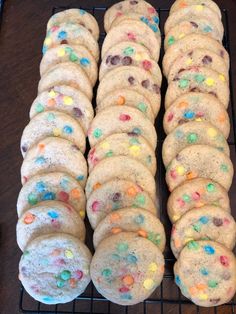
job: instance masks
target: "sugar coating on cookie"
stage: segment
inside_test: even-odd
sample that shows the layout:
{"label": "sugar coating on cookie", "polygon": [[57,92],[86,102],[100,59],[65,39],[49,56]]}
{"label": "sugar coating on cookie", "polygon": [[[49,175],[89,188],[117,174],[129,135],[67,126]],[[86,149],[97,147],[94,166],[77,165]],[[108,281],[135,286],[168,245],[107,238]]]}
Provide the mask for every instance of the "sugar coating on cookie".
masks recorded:
{"label": "sugar coating on cookie", "polygon": [[181,150],[187,146],[191,145],[202,144],[211,146],[216,148],[220,151],[224,152],[228,157],[230,153],[229,146],[224,136],[220,131],[220,130],[215,127],[211,124],[207,122],[190,121],[190,122],[184,124],[179,126],[166,137],[163,143],[162,152],[162,156],[164,164],[167,167],[170,162],[176,157]]}
{"label": "sugar coating on cookie", "polygon": [[69,175],[65,173],[59,172],[53,172],[46,174],[42,174],[34,176],[25,183],[21,189],[17,201],[17,212],[19,218],[27,210],[41,202],[50,201],[48,200],[59,201],[68,204],[75,209],[83,220],[85,216],[85,197],[84,192],[82,188],[78,182],[74,178]]}
{"label": "sugar coating on cookie", "polygon": [[99,106],[100,102],[106,97],[107,93],[111,92],[114,90],[122,88],[127,88],[138,92],[144,95],[151,103],[153,112],[155,116],[159,113],[161,99],[160,90],[161,80],[158,80],[153,76],[143,69],[133,66],[124,66],[115,69],[107,73],[100,82],[97,93],[97,97],[96,100]]}
{"label": "sugar coating on cookie", "polygon": [[170,69],[175,59],[187,51],[191,50],[195,50],[197,48],[208,49],[214,52],[218,55],[224,60],[228,70],[229,68],[229,57],[228,53],[221,43],[207,36],[200,34],[189,34],[176,42],[175,44],[169,47],[164,56],[162,66],[163,64],[163,72],[166,77],[168,77]]}
{"label": "sugar coating on cookie", "polygon": [[165,102],[165,106],[168,107],[181,95],[193,91],[207,93],[211,94],[220,100],[223,106],[227,109],[229,102],[229,87],[225,77],[217,72],[209,68],[201,67],[192,67],[177,74],[169,84],[166,93]]}
{"label": "sugar coating on cookie", "polygon": [[219,184],[209,179],[205,178],[196,178],[185,182],[173,190],[168,199],[167,204],[167,211],[170,219],[173,224],[183,215],[190,210],[194,208],[198,209],[206,205],[213,206],[217,206],[223,209],[228,212],[230,212],[230,203],[228,194],[226,190]]}
{"label": "sugar coating on cookie", "polygon": [[97,114],[93,120],[88,131],[88,135],[90,146],[92,147],[103,140],[108,136],[115,133],[127,133],[131,136],[137,137],[137,135],[143,136],[150,145],[155,149],[157,144],[157,136],[156,131],[153,125],[148,118],[145,118],[141,112],[135,108],[127,106],[111,106],[106,108]]}
{"label": "sugar coating on cookie", "polygon": [[129,180],[140,186],[143,190],[147,192],[155,203],[156,201],[156,186],[154,178],[150,171],[138,161],[132,158],[124,156],[116,156],[102,160],[93,170],[90,174],[88,178],[85,191],[88,198],[94,190],[99,189],[102,185],[104,183],[113,179]]}
{"label": "sugar coating on cookie", "polygon": [[193,240],[211,240],[220,243],[231,250],[234,248],[236,239],[236,224],[233,217],[227,212],[219,207],[215,206],[206,205],[200,208],[194,208],[187,212],[173,225],[172,229],[171,238],[171,242],[170,242],[172,251],[177,259],[183,247]]}
{"label": "sugar coating on cookie", "polygon": [[143,69],[152,75],[157,77],[160,81],[161,73],[160,69],[158,65],[151,57],[149,52],[147,48],[139,44],[134,42],[129,42],[123,41],[113,46],[108,50],[104,56],[100,66],[99,75],[99,79],[101,80],[107,72],[115,68],[123,66],[128,66],[130,65],[142,68]]}
{"label": "sugar coating on cookie", "polygon": [[192,300],[192,302],[200,306],[208,307],[220,305],[226,303],[231,300],[235,293],[236,289],[236,261],[233,253],[222,245],[216,242],[210,241],[191,241],[182,250],[178,260],[174,265],[175,281],[181,290],[183,295]]}
{"label": "sugar coating on cookie", "polygon": [[54,66],[47,72],[42,76],[39,82],[38,87],[38,93],[41,93],[45,91],[49,90],[55,86],[66,85],[76,88],[82,92],[91,100],[93,95],[92,85],[88,77],[81,67],[73,63],[69,62],[61,63]]}
{"label": "sugar coating on cookie", "polygon": [[50,28],[47,32],[46,37],[44,41],[42,51],[44,55],[48,49],[52,48],[61,44],[77,45],[81,45],[86,47],[94,57],[97,62],[99,58],[99,47],[97,42],[89,30],[85,27],[76,23],[66,22],[59,24],[59,26]]}
{"label": "sugar coating on cookie", "polygon": [[22,135],[20,144],[21,152],[24,157],[28,150],[35,144],[47,137],[53,136],[63,138],[71,142],[77,146],[83,154],[85,151],[86,145],[84,132],[79,123],[73,118],[67,114],[53,110],[40,113],[30,120],[29,124],[25,128]]}
{"label": "sugar coating on cookie", "polygon": [[103,59],[108,50],[115,45],[121,42],[126,41],[134,42],[138,43],[142,45],[148,49],[151,55],[153,60],[158,61],[160,53],[161,36],[156,36],[154,32],[146,25],[142,21],[132,20],[127,20],[112,28],[107,35],[104,40],[101,53],[102,59]]}
{"label": "sugar coating on cookie", "polygon": [[61,23],[68,22],[78,24],[85,27],[85,28],[89,30],[96,40],[98,40],[99,34],[99,29],[98,24],[96,20],[93,15],[82,9],[72,8],[74,9],[68,9],[57,13],[52,16],[49,20],[47,24],[47,30],[51,29],[51,28],[55,29],[60,26]]}
{"label": "sugar coating on cookie", "polygon": [[150,170],[154,176],[156,172],[156,160],[155,153],[153,149],[146,139],[140,135],[134,136],[128,133],[117,133],[110,135],[90,149],[87,160],[88,160],[89,172],[91,172],[96,165],[102,160],[109,157],[116,156],[126,156],[131,157],[139,161]]}
{"label": "sugar coating on cookie", "polygon": [[42,112],[49,111],[53,109],[68,114],[78,121],[86,134],[90,124],[94,116],[93,108],[91,103],[87,96],[81,91],[73,87],[64,85],[54,86],[47,91],[40,93],[36,98],[32,104],[30,110],[30,117],[31,119],[38,114]]}
{"label": "sugar coating on cookie", "polygon": [[28,180],[30,178],[38,174],[61,171],[66,173],[70,175],[78,181],[84,188],[87,176],[87,164],[85,159],[83,155],[76,146],[72,143],[64,139],[60,138],[48,137],[42,141],[32,147],[27,153],[23,162],[21,169],[21,181],[24,185]]}
{"label": "sugar coating on cookie", "polygon": [[87,200],[86,210],[89,221],[93,229],[95,229],[101,220],[106,217],[109,213],[114,212],[114,213],[119,209],[130,207],[137,207],[142,208],[148,211],[154,215],[159,217],[159,202],[155,205],[150,197],[146,191],[145,191],[139,186],[133,182],[128,180],[121,180],[113,179],[103,184],[97,189],[92,192]]}
{"label": "sugar coating on cookie", "polygon": [[40,76],[44,75],[48,70],[57,64],[67,62],[71,62],[81,67],[90,79],[92,85],[94,86],[96,82],[97,78],[97,64],[94,58],[88,50],[87,48],[81,45],[69,45],[63,44],[47,50],[42,59],[40,65]]}
{"label": "sugar coating on cookie", "polygon": [[164,271],[164,259],[162,254],[158,247],[150,241],[133,233],[123,232],[111,236],[103,240],[97,248],[92,260],[90,270],[92,280],[98,292],[112,302],[123,305],[130,305],[139,303],[149,297],[152,293],[160,284],[162,280]]}
{"label": "sugar coating on cookie", "polygon": [[220,130],[227,140],[230,130],[230,125],[229,118],[228,114],[223,106],[216,97],[212,95],[204,93],[194,92],[189,93],[183,94],[174,101],[171,106],[166,108],[166,111],[164,115],[163,124],[165,132],[168,134],[174,130],[178,126],[191,121],[196,121],[201,122],[205,121],[209,122]]}
{"label": "sugar coating on cookie", "polygon": [[151,102],[148,100],[149,99],[137,91],[126,88],[120,88],[110,92],[105,96],[104,97],[99,104],[97,103],[96,111],[98,112],[107,107],[116,105],[119,106],[124,106],[122,105],[133,107],[141,111],[154,125],[155,117],[152,109]]}
{"label": "sugar coating on cookie", "polygon": [[221,152],[217,149],[213,147],[205,145],[192,145],[184,148],[172,161],[169,165],[167,169],[166,176],[166,181],[170,191],[171,191],[185,181],[190,179],[197,178],[201,177],[210,179],[220,184],[228,191],[231,186],[234,172],[232,163],[229,157],[225,154]]}
{"label": "sugar coating on cookie", "polygon": [[17,241],[18,245],[23,252],[26,247],[31,241],[39,236],[54,233],[60,232],[70,234],[78,238],[82,241],[86,240],[85,239],[85,226],[83,221],[73,207],[68,204],[62,202],[54,201],[44,201],[29,209],[25,212],[20,217],[18,221],[16,229]]}
{"label": "sugar coating on cookie", "polygon": [[51,304],[66,303],[71,301],[79,295],[83,293],[90,281],[89,269],[92,256],[87,247],[77,238],[68,234],[56,233],[56,234],[40,236],[32,241],[26,248],[21,258],[19,266],[19,278],[26,291],[35,299],[46,304]]}
{"label": "sugar coating on cookie", "polygon": [[149,240],[153,243],[163,252],[165,247],[166,238],[165,237],[165,232],[162,224],[159,219],[148,211],[137,207],[135,208],[127,207],[129,208],[123,208],[109,214],[102,220],[96,228],[93,235],[93,242],[95,249],[103,239],[107,238],[113,234],[117,234],[124,231],[131,232],[131,231],[137,234],[141,237],[143,237]]}

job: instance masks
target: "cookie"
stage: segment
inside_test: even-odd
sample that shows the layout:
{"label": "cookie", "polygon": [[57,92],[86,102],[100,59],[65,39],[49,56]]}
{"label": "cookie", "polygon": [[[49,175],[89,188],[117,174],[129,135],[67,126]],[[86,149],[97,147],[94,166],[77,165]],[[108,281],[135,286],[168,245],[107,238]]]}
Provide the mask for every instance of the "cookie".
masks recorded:
{"label": "cookie", "polygon": [[109,214],[102,220],[96,228],[93,235],[93,243],[95,248],[100,244],[103,239],[107,238],[113,234],[117,234],[121,232],[132,232],[137,233],[141,237],[143,237],[149,240],[153,243],[163,252],[165,248],[165,241],[166,243],[165,232],[163,226],[159,219],[148,211],[137,207],[135,208],[131,208],[123,208]]}
{"label": "cookie", "polygon": [[98,292],[106,298],[114,303],[124,305],[132,305],[141,302],[150,296],[155,289],[159,286],[162,280],[164,271],[164,259],[162,254],[158,247],[150,241],[132,232],[123,232],[111,236],[103,240],[98,247],[92,259],[90,270],[92,280]]}
{"label": "cookie", "polygon": [[140,44],[148,49],[150,53],[153,60],[157,61],[159,60],[161,40],[161,36],[157,37],[153,31],[146,25],[141,21],[130,20],[126,20],[120,24],[110,30],[104,40],[101,52],[102,59],[103,59],[108,50],[117,44],[124,41],[133,42]]}
{"label": "cookie", "polygon": [[55,29],[60,26],[60,24],[67,22],[81,25],[90,31],[93,36],[97,41],[99,37],[99,29],[98,24],[96,20],[93,15],[82,9],[72,8],[74,9],[70,9],[59,12],[53,15],[49,20],[47,24],[47,30],[51,29],[51,28]]}
{"label": "cookie", "polygon": [[97,62],[99,59],[99,47],[97,42],[89,30],[85,27],[75,23],[68,22],[60,23],[60,26],[52,27],[47,31],[45,40],[44,41],[42,51],[44,55],[48,49],[64,44],[75,45],[80,45],[85,46],[94,57]]}
{"label": "cookie", "polygon": [[86,147],[85,136],[83,130],[80,125],[77,121],[67,114],[53,110],[40,113],[33,118],[25,128],[22,135],[20,144],[21,152],[24,157],[28,150],[35,144],[47,137],[53,136],[63,138],[70,141],[78,147],[83,154]]}
{"label": "cookie", "polygon": [[70,115],[79,122],[86,135],[90,124],[94,116],[93,108],[91,103],[87,96],[79,90],[75,88],[64,85],[60,86],[54,86],[48,91],[43,92],[39,94],[32,104],[30,110],[30,117],[31,119],[38,114],[42,112],[52,110],[52,108],[58,111],[66,113]]}
{"label": "cookie", "polygon": [[21,167],[21,181],[23,185],[31,178],[36,175],[44,173],[55,172],[64,172],[70,175],[78,181],[84,188],[87,176],[87,164],[85,159],[83,155],[74,144],[62,138],[48,137],[42,141],[32,147],[27,153]]}
{"label": "cookie", "polygon": [[165,101],[165,106],[168,107],[181,95],[188,92],[200,92],[212,94],[214,96],[219,99],[219,100],[226,109],[229,103],[229,87],[225,77],[217,72],[208,68],[204,67],[193,67],[187,70],[184,70],[177,74],[169,84],[166,92]]}
{"label": "cookie", "polygon": [[46,304],[51,304],[66,303],[71,301],[79,295],[83,293],[90,281],[90,276],[89,269],[92,256],[87,247],[77,238],[68,234],[62,233],[55,233],[55,234],[39,236],[28,244],[21,258],[19,265],[19,278],[26,291],[36,300]]}
{"label": "cookie", "polygon": [[222,45],[222,44],[215,40],[207,36],[200,34],[190,34],[177,41],[175,44],[171,45],[164,55],[162,64],[163,68],[163,72],[166,77],[168,77],[170,69],[172,65],[176,58],[190,50],[194,50],[197,48],[203,49],[207,49],[214,52],[222,58],[225,62],[227,69],[229,69],[229,57],[228,53]]}
{"label": "cookie", "polygon": [[166,181],[169,187],[170,192],[171,191],[185,181],[190,179],[197,178],[207,178],[212,180],[220,184],[228,191],[232,184],[233,172],[234,172],[232,163],[228,156],[216,148],[210,146],[204,145],[192,145],[184,148],[172,161],[169,165],[167,169],[166,176]]}
{"label": "cookie", "polygon": [[159,217],[159,202],[157,201],[157,205],[154,204],[148,193],[139,186],[133,182],[126,180],[121,180],[113,179],[103,184],[97,189],[92,192],[87,200],[87,204],[86,209],[88,218],[91,225],[94,230],[103,218],[104,219],[109,213],[114,212],[120,209],[128,207],[137,207],[142,208],[148,211],[154,215]]}
{"label": "cookie", "polygon": [[170,162],[175,158],[182,149],[190,145],[196,145],[202,144],[211,146],[216,148],[220,151],[224,152],[228,157],[230,154],[229,146],[223,134],[215,127],[211,124],[207,122],[202,122],[192,121],[179,126],[165,138],[162,148],[162,158],[165,166],[167,167]]}
{"label": "cookie", "polygon": [[138,135],[134,136],[127,133],[117,133],[111,135],[107,137],[103,140],[95,145],[90,151],[87,158],[89,167],[89,172],[91,172],[98,163],[105,158],[113,156],[127,156],[135,159],[139,161],[150,170],[154,176],[156,172],[156,160],[155,153],[153,149],[150,145],[143,137]]}
{"label": "cookie", "polygon": [[37,175],[28,180],[22,187],[18,196],[17,203],[17,212],[19,218],[27,210],[41,202],[44,202],[50,200],[60,201],[68,204],[74,208],[83,220],[85,216],[85,197],[83,189],[80,185],[74,178],[67,174],[60,172],[51,172],[53,173],[43,174]]}
{"label": "cookie", "polygon": [[82,69],[82,68],[77,65],[70,62],[66,62],[64,63],[58,64],[54,66],[47,72],[41,78],[38,85],[38,92],[39,94],[43,92],[51,89],[55,86],[68,85],[77,89],[84,93],[88,97],[90,101],[93,96],[92,86],[90,81],[88,77]]}
{"label": "cookie", "polygon": [[83,221],[73,207],[69,205],[62,202],[54,201],[45,201],[29,209],[19,218],[16,229],[17,244],[23,252],[30,242],[39,236],[53,233],[58,232],[70,234],[83,241],[85,240],[85,226]]}
{"label": "cookie", "polygon": [[236,289],[236,260],[234,255],[231,251],[220,244],[212,241],[191,241],[183,249],[178,260],[174,265],[175,281],[184,296],[188,298],[197,305],[206,307],[217,306],[226,303],[231,300],[235,293]]}
{"label": "cookie", "polygon": [[209,8],[217,14],[220,19],[221,17],[221,11],[218,6],[214,1],[210,0],[175,0],[170,9],[170,14],[178,10],[180,10],[191,5],[198,5],[205,6]]}
{"label": "cookie", "polygon": [[203,18],[207,19],[209,24],[207,25],[207,29],[212,29],[216,30],[219,34],[219,41],[223,40],[224,28],[222,22],[218,15],[216,13],[206,6],[200,5],[190,5],[185,8],[176,11],[169,15],[165,23],[164,28],[165,34],[166,34],[176,25],[185,20],[189,20],[198,21],[199,18]]}
{"label": "cookie", "polygon": [[136,108],[140,111],[154,124],[155,117],[152,108],[150,101],[143,95],[137,91],[125,88],[121,88],[108,93],[101,101],[98,105],[97,103],[96,111],[98,112],[103,109],[107,107],[116,105],[118,106],[122,106],[124,105]]}
{"label": "cookie", "polygon": [[133,158],[122,156],[117,156],[104,159],[96,166],[90,174],[88,178],[85,191],[88,199],[93,191],[98,189],[105,183],[109,181],[114,179],[123,180],[129,180],[141,187],[145,191],[147,192],[154,202],[156,202],[156,186],[154,178],[150,171],[141,163]]}
{"label": "cookie", "polygon": [[197,121],[201,122],[206,121],[210,123],[216,127],[224,134],[225,138],[228,138],[230,130],[230,126],[229,117],[225,109],[218,99],[212,95],[203,93],[193,92],[183,94],[174,101],[171,106],[166,108],[166,111],[164,115],[163,124],[166,134],[168,134],[174,130],[178,126],[191,121]]}
{"label": "cookie", "polygon": [[170,242],[172,251],[176,258],[178,258],[180,253],[185,245],[192,240],[196,241],[205,239],[215,241],[223,245],[231,250],[234,248],[236,239],[236,224],[233,217],[228,213],[219,207],[207,205],[197,209],[196,208],[192,209],[183,215],[173,226],[171,236],[171,242]]}
{"label": "cookie", "polygon": [[151,146],[155,150],[157,143],[157,137],[155,129],[153,125],[140,111],[135,108],[130,107],[126,106],[110,106],[101,111],[96,115],[91,124],[88,133],[89,142],[91,147],[95,146],[95,145],[103,140],[108,136],[115,133],[127,133],[131,136],[135,136],[139,135],[143,136]]}
{"label": "cookie", "polygon": [[153,60],[151,58],[149,51],[143,46],[137,43],[133,42],[129,42],[123,41],[113,46],[108,50],[104,56],[100,66],[99,75],[99,79],[101,80],[107,72],[114,69],[118,67],[132,65],[143,69],[152,75],[156,77],[159,82],[162,75],[158,64]]}
{"label": "cookie", "polygon": [[111,26],[114,21],[117,17],[124,16],[135,13],[144,15],[143,16],[143,18],[148,18],[150,25],[154,24],[159,24],[159,18],[157,13],[155,9],[152,5],[147,2],[142,0],[142,1],[136,0],[138,1],[129,1],[125,0],[127,1],[122,1],[115,4],[108,9],[105,14],[104,19],[104,27],[106,32],[108,32],[111,28]]}
{"label": "cookie", "polygon": [[207,49],[193,49],[195,50],[190,50],[185,53],[184,54],[179,56],[173,63],[170,69],[170,71],[168,77],[168,81],[171,82],[174,78],[179,73],[184,69],[188,69],[192,67],[203,67],[203,66],[211,69],[219,73],[219,74],[224,76],[227,81],[229,81],[229,76],[227,67],[223,59],[215,53]]}
{"label": "cookie", "polygon": [[230,203],[228,194],[226,190],[219,184],[209,179],[203,178],[196,178],[185,182],[172,191],[168,199],[167,204],[167,211],[170,219],[173,224],[188,211],[194,208],[198,209],[206,205],[211,206],[217,206],[230,213]]}
{"label": "cookie", "polygon": [[79,45],[73,46],[67,45],[63,45],[57,46],[48,50],[44,55],[41,61],[40,66],[40,75],[42,76],[54,66],[61,63],[67,62],[71,62],[81,67],[87,75],[92,85],[94,86],[96,82],[98,69],[97,68],[97,64],[94,58],[88,50],[88,49],[83,46]]}
{"label": "cookie", "polygon": [[161,96],[160,92],[161,80],[161,76],[159,81],[143,69],[137,67],[131,66],[122,66],[124,67],[117,68],[107,73],[100,82],[97,92],[97,99],[98,107],[102,101],[108,94],[114,90],[122,88],[125,89],[130,89],[136,91],[141,94],[149,100],[151,104],[154,115],[157,116],[160,109]]}
{"label": "cookie", "polygon": [[165,51],[172,45],[176,43],[179,40],[190,34],[197,33],[197,34],[201,34],[212,38],[218,41],[222,41],[222,37],[219,35],[219,31],[215,28],[211,21],[205,18],[195,17],[187,17],[187,19],[180,22],[169,30],[165,37],[164,43],[164,47]]}

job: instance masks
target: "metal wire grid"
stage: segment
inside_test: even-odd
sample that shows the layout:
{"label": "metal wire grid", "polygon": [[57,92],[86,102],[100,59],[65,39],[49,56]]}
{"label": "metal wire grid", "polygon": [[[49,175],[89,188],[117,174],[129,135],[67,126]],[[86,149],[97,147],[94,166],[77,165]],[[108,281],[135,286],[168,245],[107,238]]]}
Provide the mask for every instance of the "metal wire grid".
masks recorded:
{"label": "metal wire grid", "polygon": [[[175,259],[168,247],[165,253],[166,270],[163,281],[154,294],[144,302],[134,306],[119,306],[112,303],[100,295],[91,282],[84,293],[71,302],[65,305],[48,306],[33,300],[26,292],[21,285],[20,292],[19,308],[22,313],[40,314],[45,313],[64,314],[68,313],[79,314],[123,314],[148,314],[159,313],[164,314],[171,309],[172,314],[194,313],[198,314],[202,313],[203,308],[196,306],[190,301],[182,296],[180,291],[174,283],[173,266]],[[161,149],[165,134],[162,127],[162,122],[164,113],[163,104],[156,123],[156,127],[159,139],[157,151],[158,171],[156,179],[157,185],[159,189],[160,201],[160,217],[167,231],[167,241],[171,226],[166,214],[166,202],[168,195],[165,179],[165,169],[161,157]],[[233,86],[231,70],[229,74],[230,80],[230,99],[229,114],[231,118],[231,132],[228,143],[232,151],[236,152],[236,109],[234,106]],[[217,314],[220,307],[222,309],[221,313],[228,314],[236,314],[236,302],[235,297],[231,302],[222,306],[209,309],[203,313],[212,313]],[[229,27],[227,10],[223,9],[222,16],[225,31],[223,43],[230,55]],[[104,14],[107,8],[105,7],[95,7],[91,8],[79,7],[94,15],[98,22],[102,27]],[[157,9],[160,20],[161,27],[169,13],[169,9]],[[52,7],[52,14],[70,8],[69,6]],[[162,101],[163,101],[168,82],[164,79],[161,90],[162,94]],[[100,32],[99,44],[101,45],[105,36],[105,31]],[[162,44],[160,63],[164,52]],[[86,223],[89,229],[89,224],[86,219]],[[91,243],[91,234],[89,242]],[[95,88],[95,96],[96,94],[96,86]]]}

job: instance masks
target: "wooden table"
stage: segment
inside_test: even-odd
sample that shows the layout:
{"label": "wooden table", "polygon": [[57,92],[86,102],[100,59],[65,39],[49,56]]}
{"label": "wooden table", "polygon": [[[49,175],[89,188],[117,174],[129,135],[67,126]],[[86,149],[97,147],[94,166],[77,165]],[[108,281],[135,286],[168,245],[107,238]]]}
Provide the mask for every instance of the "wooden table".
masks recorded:
{"label": "wooden table", "polygon": [[[92,0],[88,1],[64,0],[6,0],[3,13],[0,37],[0,108],[1,112],[0,161],[0,280],[0,314],[14,314],[19,313],[18,303],[19,299],[18,262],[21,254],[16,244],[15,235],[15,227],[17,220],[15,207],[18,193],[21,187],[20,178],[20,168],[22,161],[19,146],[22,131],[29,119],[28,115],[30,106],[37,93],[37,86],[39,79],[39,65],[41,57],[41,50],[46,28],[46,24],[51,14],[53,6],[69,5],[73,7],[84,6],[89,7],[94,5],[101,6],[108,6],[118,1],[98,1]],[[234,95],[236,91],[236,16],[236,0],[217,0],[216,2],[223,8],[227,9],[229,15],[231,52],[232,71],[234,79]],[[155,7],[167,8],[173,2],[168,0],[150,1]],[[177,305],[166,308],[165,313],[178,313]],[[196,313],[190,305],[184,308],[184,313]],[[231,313],[222,307],[217,313],[226,314]],[[207,309],[200,313],[211,313]],[[232,157],[235,164],[235,151]],[[236,185],[234,181],[234,193]],[[155,313],[160,312],[156,309]],[[236,203],[234,199],[233,206]]]}

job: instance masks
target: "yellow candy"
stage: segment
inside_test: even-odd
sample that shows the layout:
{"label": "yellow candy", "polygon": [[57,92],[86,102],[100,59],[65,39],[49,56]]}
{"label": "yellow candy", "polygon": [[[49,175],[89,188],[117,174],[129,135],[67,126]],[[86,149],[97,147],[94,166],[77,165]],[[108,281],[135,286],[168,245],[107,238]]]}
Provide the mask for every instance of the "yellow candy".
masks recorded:
{"label": "yellow candy", "polygon": [[195,121],[200,122],[202,121],[202,118],[196,118]]}
{"label": "yellow candy", "polygon": [[152,272],[156,272],[158,268],[157,264],[153,262],[154,263],[149,264],[148,269],[148,270]]}
{"label": "yellow candy", "polygon": [[191,58],[189,58],[188,60],[187,58],[186,64],[189,65],[193,63],[191,62],[193,62]]}
{"label": "yellow candy", "polygon": [[178,166],[176,169],[176,170],[179,175],[183,175],[185,172],[185,168],[182,166]]}
{"label": "yellow candy", "polygon": [[205,81],[208,86],[213,86],[215,82],[214,79],[210,78],[207,78],[206,81]]}
{"label": "yellow candy", "polygon": [[198,295],[199,300],[203,300],[203,301],[208,299],[208,295],[203,293]]}
{"label": "yellow candy", "polygon": [[135,156],[138,156],[140,153],[140,147],[137,145],[133,145],[128,149],[130,149],[130,153]]}
{"label": "yellow candy", "polygon": [[53,131],[53,135],[55,136],[59,136],[61,134],[61,130],[58,128],[54,128]]}
{"label": "yellow candy", "polygon": [[53,98],[56,97],[56,94],[54,90],[51,90],[49,93],[49,97]]}
{"label": "yellow candy", "polygon": [[107,142],[103,142],[101,145],[102,148],[105,149],[109,149],[110,148],[110,144]]}
{"label": "yellow candy", "polygon": [[65,250],[65,255],[68,259],[72,259],[74,256],[71,250]]}
{"label": "yellow candy", "polygon": [[58,56],[61,57],[65,55],[65,50],[62,48],[61,47],[58,51]]}
{"label": "yellow candy", "polygon": [[216,129],[212,128],[209,128],[207,131],[208,136],[213,137],[217,136],[217,132]]}
{"label": "yellow candy", "polygon": [[149,279],[146,279],[143,283],[144,288],[148,290],[151,290],[154,286],[155,284],[153,280],[148,278]]}
{"label": "yellow candy", "polygon": [[185,35],[186,34],[182,33],[179,35],[179,39],[183,38]]}
{"label": "yellow candy", "polygon": [[50,45],[52,41],[51,38],[50,39],[49,37],[45,39],[44,44],[46,45]]}
{"label": "yellow candy", "polygon": [[173,221],[176,222],[180,217],[180,215],[174,215],[173,217]]}
{"label": "yellow candy", "polygon": [[80,212],[79,210],[79,213],[82,219],[83,218],[85,217],[85,211],[81,210]]}
{"label": "yellow candy", "polygon": [[64,96],[63,99],[64,104],[69,106],[73,104],[73,100],[72,97],[68,96]]}
{"label": "yellow candy", "polygon": [[220,74],[219,77],[219,79],[225,82],[225,78],[223,74]]}
{"label": "yellow candy", "polygon": [[140,53],[136,53],[134,57],[134,58],[136,61],[140,61],[142,59],[142,55]]}
{"label": "yellow candy", "polygon": [[196,10],[201,11],[202,11],[204,7],[201,5],[196,5]]}

